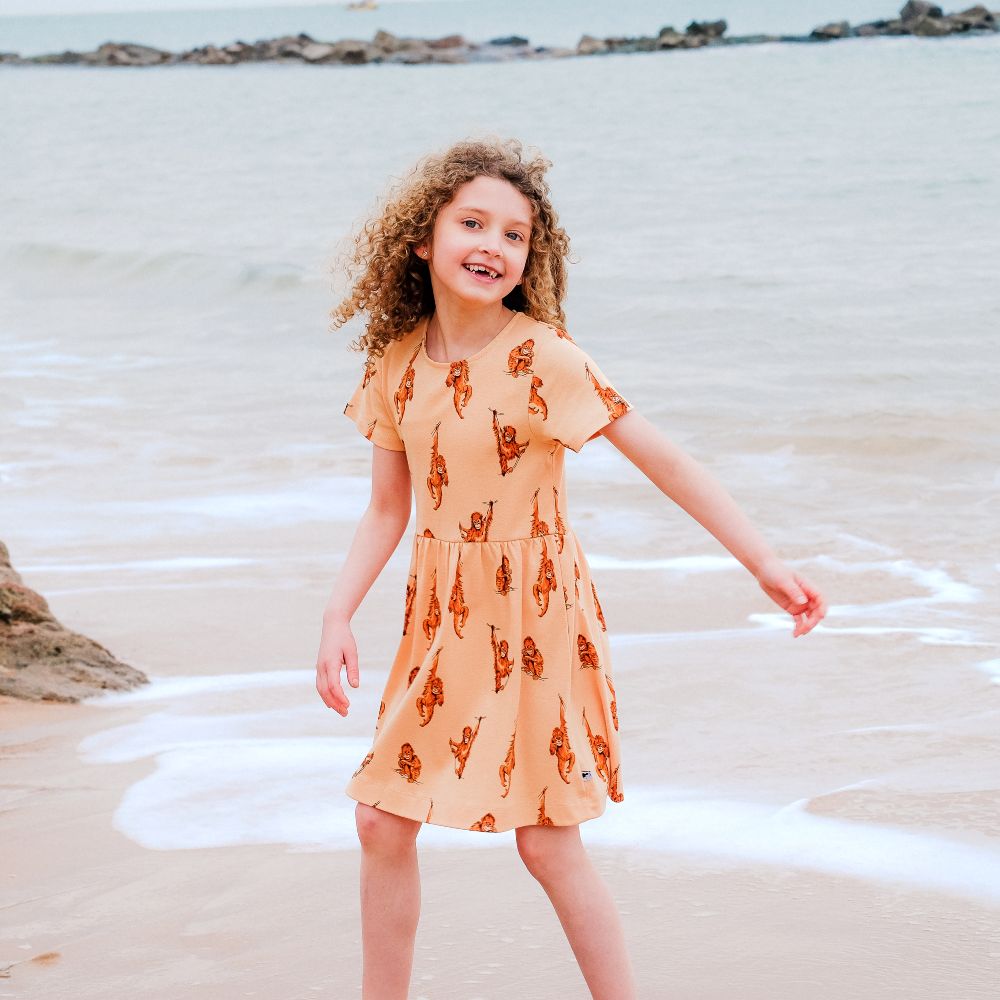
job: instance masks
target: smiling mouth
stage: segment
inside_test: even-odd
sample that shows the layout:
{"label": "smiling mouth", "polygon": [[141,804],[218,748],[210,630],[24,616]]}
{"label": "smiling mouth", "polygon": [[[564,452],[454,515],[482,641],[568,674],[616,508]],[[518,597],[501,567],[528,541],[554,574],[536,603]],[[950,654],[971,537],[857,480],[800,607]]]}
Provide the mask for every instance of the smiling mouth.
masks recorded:
{"label": "smiling mouth", "polygon": [[462,266],[471,273],[482,279],[491,280],[498,280],[500,273],[490,268],[483,265],[473,264],[466,264]]}

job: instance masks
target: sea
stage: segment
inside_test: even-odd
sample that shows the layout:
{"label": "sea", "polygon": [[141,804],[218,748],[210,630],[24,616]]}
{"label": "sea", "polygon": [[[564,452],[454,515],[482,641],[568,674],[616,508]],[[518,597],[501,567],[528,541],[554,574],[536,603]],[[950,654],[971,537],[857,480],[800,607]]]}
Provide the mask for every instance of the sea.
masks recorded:
{"label": "sea", "polygon": [[[113,822],[127,837],[156,850],[265,842],[307,851],[355,848],[353,803],[340,792],[367,748],[402,617],[409,532],[354,618],[363,678],[346,720],[322,706],[313,684],[322,609],[367,501],[372,448],[341,414],[362,365],[349,345],[361,326],[331,331],[328,316],[344,286],[336,257],[386,189],[422,155],[465,136],[516,136],[549,158],[552,198],[573,244],[566,327],[642,415],[714,473],[785,560],[825,593],[830,613],[810,635],[791,641],[791,623],[713,536],[602,439],[568,457],[568,518],[585,546],[609,625],[622,727],[622,802],[582,828],[585,842],[736,864],[752,859],[936,889],[1000,908],[1000,656],[998,251],[1000,219],[1000,35],[935,39],[899,37],[465,65],[159,67],[147,69],[0,66],[0,534],[25,582],[47,596],[56,615],[152,676],[148,688],[93,701],[108,714],[78,751],[96,764],[147,759],[150,771],[125,793]],[[729,34],[804,32],[825,22],[893,16],[893,4],[839,0],[447,2],[420,0],[363,12],[330,5],[0,18],[0,50],[36,54],[121,40],[177,48],[306,32],[319,39],[370,38],[378,29],[425,38],[458,32],[475,41],[517,33],[540,45],[573,45],[581,35],[654,34],[665,25],[726,18]],[[514,839],[425,826],[426,847],[476,847]]]}

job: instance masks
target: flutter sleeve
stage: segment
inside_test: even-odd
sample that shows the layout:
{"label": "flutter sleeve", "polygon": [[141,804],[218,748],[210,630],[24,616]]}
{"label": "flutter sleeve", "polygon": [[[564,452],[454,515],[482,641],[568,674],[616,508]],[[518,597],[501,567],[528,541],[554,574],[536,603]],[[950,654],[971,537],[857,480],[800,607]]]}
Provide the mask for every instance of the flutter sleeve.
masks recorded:
{"label": "flutter sleeve", "polygon": [[405,447],[398,433],[392,412],[386,401],[384,359],[369,355],[364,363],[360,380],[343,411],[346,416],[351,419],[362,434],[376,445],[390,450],[403,451]]}
{"label": "flutter sleeve", "polygon": [[554,330],[538,339],[532,364],[532,388],[529,403],[529,423],[532,435],[555,441],[577,452],[611,422],[632,409],[632,404],[615,389],[593,358],[564,333]]}

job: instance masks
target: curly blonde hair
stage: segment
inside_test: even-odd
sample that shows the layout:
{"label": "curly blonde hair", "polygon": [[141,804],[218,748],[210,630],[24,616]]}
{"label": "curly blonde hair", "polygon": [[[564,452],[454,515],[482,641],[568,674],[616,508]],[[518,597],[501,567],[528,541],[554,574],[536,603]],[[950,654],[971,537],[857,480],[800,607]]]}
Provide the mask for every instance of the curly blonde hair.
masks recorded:
{"label": "curly blonde hair", "polygon": [[569,241],[550,202],[545,172],[553,164],[540,154],[525,158],[519,140],[494,138],[459,141],[444,151],[423,157],[397,187],[389,191],[378,214],[368,219],[352,239],[353,245],[334,266],[334,272],[347,272],[351,290],[331,313],[333,331],[361,312],[368,314],[366,329],[351,346],[380,357],[389,343],[402,337],[435,308],[428,263],[416,255],[413,248],[430,238],[438,211],[453,199],[459,187],[481,175],[506,180],[530,201],[532,214],[530,245],[521,282],[502,301],[509,308],[519,310],[540,321],[563,327],[566,321],[561,304],[566,292]]}

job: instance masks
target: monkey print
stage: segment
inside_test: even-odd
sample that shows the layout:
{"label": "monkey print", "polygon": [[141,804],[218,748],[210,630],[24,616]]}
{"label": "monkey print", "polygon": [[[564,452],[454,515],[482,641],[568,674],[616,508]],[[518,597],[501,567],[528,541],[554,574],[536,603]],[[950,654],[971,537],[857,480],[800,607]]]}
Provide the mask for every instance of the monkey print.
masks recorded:
{"label": "monkey print", "polygon": [[516,378],[521,375],[532,374],[531,367],[534,355],[534,340],[529,338],[511,351],[508,357],[508,373]]}
{"label": "monkey print", "polygon": [[548,408],[546,403],[537,390],[544,385],[543,380],[536,375],[532,375],[528,405],[529,412],[540,415],[543,421],[547,420],[548,412]]}
{"label": "monkey print", "polygon": [[356,771],[352,773],[352,778],[357,777],[372,760],[374,756],[374,751],[370,751],[365,757]]}
{"label": "monkey print", "polygon": [[362,388],[366,388],[368,384],[377,372],[377,366],[374,358],[368,357],[365,362],[363,371]]}
{"label": "monkey print", "polygon": [[609,768],[609,758],[610,750],[606,740],[601,734],[594,734],[586,715],[586,710],[584,706],[583,713],[583,720],[586,730],[588,740],[595,760],[597,774],[607,783],[610,781]]}
{"label": "monkey print", "polygon": [[505,759],[499,768],[499,776],[502,789],[501,797],[505,798],[510,790],[510,785],[512,774],[515,764],[515,755],[516,719],[514,729]]}
{"label": "monkey print", "polygon": [[449,746],[455,759],[455,770],[458,778],[462,777],[472,747],[479,730],[483,716],[478,716],[474,731],[469,725],[464,727],[459,741],[449,740]]}
{"label": "monkey print", "polygon": [[533,495],[533,509],[531,517],[531,530],[530,528],[531,537],[537,537],[548,533],[548,524],[539,517],[538,504],[538,495],[539,489],[536,489]]}
{"label": "monkey print", "polygon": [[474,511],[470,516],[470,525],[468,529],[459,524],[459,530],[462,541],[471,542],[487,541],[489,529],[493,516],[493,508],[496,501],[490,500],[488,504],[488,512],[485,518],[480,512]]}
{"label": "monkey print", "polygon": [[513,588],[512,585],[512,575],[510,561],[507,555],[503,554],[501,558],[501,562],[496,573],[496,592],[502,596],[507,596]]}
{"label": "monkey print", "polygon": [[523,639],[522,658],[522,671],[535,679],[541,678],[543,669],[543,656],[532,637],[528,636]]}
{"label": "monkey print", "polygon": [[512,672],[513,660],[508,658],[509,647],[507,640],[497,640],[496,635],[497,627],[490,624],[491,634],[491,645],[493,653],[493,664],[495,676],[495,692],[499,693],[505,686]]}
{"label": "monkey print", "polygon": [[588,668],[599,669],[600,666],[595,645],[591,642],[582,634],[578,634],[577,644],[578,654],[582,668]]}
{"label": "monkey print", "polygon": [[545,826],[554,826],[553,820],[546,815],[545,806],[545,796],[548,786],[544,786],[539,796],[539,804],[536,825]]}
{"label": "monkey print", "polygon": [[610,679],[609,679],[605,673],[605,680],[611,693],[612,700],[610,704],[610,710],[615,730],[618,731],[619,727],[615,689]]}
{"label": "monkey print", "polygon": [[619,394],[612,388],[602,386],[590,370],[588,365],[585,365],[585,371],[595,390],[604,403],[608,411],[610,419],[613,420],[627,412],[628,406]]}
{"label": "monkey print", "polygon": [[560,515],[558,504],[558,491],[556,487],[553,487],[555,513],[554,522],[554,530],[557,536],[558,546],[558,551],[561,555],[563,551],[564,543],[565,526]]}
{"label": "monkey print", "polygon": [[498,419],[498,411],[492,408],[493,420],[493,428],[496,440],[498,458],[502,477],[513,471],[521,457],[527,449],[530,442],[518,442],[516,438],[516,429],[510,425],[506,425],[501,429]]}
{"label": "monkey print", "polygon": [[431,817],[433,806],[433,799],[431,799],[427,814],[426,816],[425,823],[429,823]]}
{"label": "monkey print", "polygon": [[401,746],[398,757],[398,765],[395,772],[401,775],[410,783],[416,782],[419,778],[421,767],[421,761],[414,751],[413,747],[409,742],[405,742]]}
{"label": "monkey print", "polygon": [[413,389],[415,377],[415,371],[413,364],[420,349],[419,344],[410,359],[396,392],[393,397],[397,415],[397,423],[401,424],[404,417],[406,402],[413,399]]}
{"label": "monkey print", "polygon": [[420,670],[420,664],[413,666],[409,674],[407,687],[410,687]]}
{"label": "monkey print", "polygon": [[579,587],[580,573],[578,564],[574,560],[574,581],[575,595],[576,599],[579,599]]}
{"label": "monkey print", "polygon": [[597,596],[593,581],[591,581],[592,591],[596,612],[598,618],[603,632],[607,632],[607,627],[600,603]]}
{"label": "monkey print", "polygon": [[438,663],[441,651],[441,647],[435,652],[432,666],[424,685],[422,692],[416,700],[416,706],[421,720],[419,724],[421,727],[425,726],[431,721],[435,707],[444,704],[444,689],[443,680],[437,676]]}
{"label": "monkey print", "polygon": [[368,429],[365,435],[368,440],[372,440],[371,439],[374,429],[377,424],[377,420],[372,420],[369,425]]}
{"label": "monkey print", "polygon": [[422,625],[424,634],[429,644],[433,643],[434,637],[442,619],[440,604],[436,594],[436,569],[432,575],[431,590],[430,594],[427,614],[423,621]]}
{"label": "monkey print", "polygon": [[456,566],[456,574],[448,605],[448,610],[453,616],[454,631],[458,637],[462,638],[461,629],[465,627],[470,611],[469,607],[465,604],[461,578],[461,559]]}
{"label": "monkey print", "polygon": [[468,404],[472,394],[472,388],[469,382],[469,368],[467,360],[451,362],[448,376],[446,380],[446,386],[453,389],[453,401],[455,410],[459,418],[464,418],[463,410]]}
{"label": "monkey print", "polygon": [[535,601],[539,609],[539,617],[544,616],[548,609],[549,601],[549,595],[556,586],[554,563],[547,553],[547,544],[543,539],[541,556],[537,580],[532,589]]}
{"label": "monkey print", "polygon": [[609,763],[610,777],[608,791],[609,797],[615,802],[623,802],[624,796],[619,787],[619,776],[620,765],[616,766],[611,770]]}
{"label": "monkey print", "polygon": [[414,602],[416,591],[416,581],[417,577],[415,573],[410,575],[407,583],[405,597],[405,606],[403,630],[402,634],[405,636],[407,634],[414,607]]}
{"label": "monkey print", "polygon": [[470,830],[481,832],[497,832],[495,827],[496,819],[492,813],[486,813],[481,819],[475,822],[470,826]]}
{"label": "monkey print", "polygon": [[561,694],[559,698],[560,706],[560,725],[553,729],[549,750],[550,754],[556,757],[556,763],[559,775],[566,784],[570,784],[569,776],[572,771],[577,756],[571,750],[565,716],[565,706]]}
{"label": "monkey print", "polygon": [[437,510],[441,505],[444,487],[449,483],[445,458],[439,452],[439,435],[440,421],[435,426],[432,441],[430,472],[427,479],[427,484],[431,497],[434,501],[433,509]]}

